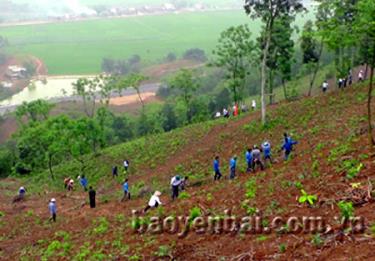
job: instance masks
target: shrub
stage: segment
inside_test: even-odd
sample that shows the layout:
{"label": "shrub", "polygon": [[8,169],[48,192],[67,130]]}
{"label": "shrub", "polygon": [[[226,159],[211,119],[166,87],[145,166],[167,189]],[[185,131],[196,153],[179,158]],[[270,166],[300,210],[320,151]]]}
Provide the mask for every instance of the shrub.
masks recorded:
{"label": "shrub", "polygon": [[343,218],[348,219],[354,216],[354,208],[352,202],[350,202],[340,201],[338,204],[339,209],[340,209],[342,219]]}
{"label": "shrub", "polygon": [[170,256],[170,251],[171,251],[169,247],[170,246],[163,245],[161,246],[159,246],[158,250],[155,254],[156,256],[161,257],[166,257]]}
{"label": "shrub", "polygon": [[97,225],[93,230],[93,233],[101,235],[107,232],[109,228],[109,224],[108,220],[104,217],[100,217],[98,220],[94,220],[94,224]]}
{"label": "shrub", "polygon": [[180,199],[189,199],[190,197],[189,193],[188,193],[184,191],[180,193],[179,196]]}
{"label": "shrub", "polygon": [[311,241],[314,246],[319,248],[320,247],[323,245],[324,241],[321,237],[321,235],[319,234],[315,234],[312,238],[312,240]]}
{"label": "shrub", "polygon": [[200,217],[201,215],[201,209],[198,207],[193,207],[190,211],[189,217],[189,221],[192,222],[196,219],[194,218]]}
{"label": "shrub", "polygon": [[307,192],[305,190],[301,189],[301,191],[302,195],[298,198],[299,203],[305,203],[307,202],[310,206],[314,205],[314,204],[317,200],[317,196],[315,195],[311,195],[307,194]]}
{"label": "shrub", "polygon": [[251,177],[245,184],[246,192],[246,198],[251,199],[253,199],[255,197],[257,188],[256,185],[256,179],[255,177]]}

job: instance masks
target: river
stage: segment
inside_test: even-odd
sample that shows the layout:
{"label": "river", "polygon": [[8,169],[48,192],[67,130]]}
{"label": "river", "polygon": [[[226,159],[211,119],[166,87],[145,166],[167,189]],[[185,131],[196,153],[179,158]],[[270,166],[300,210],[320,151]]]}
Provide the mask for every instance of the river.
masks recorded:
{"label": "river", "polygon": [[[35,81],[26,88],[20,92],[7,99],[0,102],[0,114],[5,114],[3,113],[14,111],[15,108],[20,105],[24,102],[29,102],[34,101],[39,99],[48,100],[52,102],[58,102],[65,101],[78,100],[79,97],[74,96],[74,92],[73,88],[72,83],[76,82],[80,76],[55,76],[46,78],[46,83],[39,81]],[[151,84],[146,84],[141,86],[141,92],[156,92],[159,87],[159,83],[153,83]],[[128,95],[132,95],[136,92],[132,89],[127,89],[122,94],[123,96]],[[117,96],[116,92],[112,96]],[[83,76],[88,78],[91,76]]]}

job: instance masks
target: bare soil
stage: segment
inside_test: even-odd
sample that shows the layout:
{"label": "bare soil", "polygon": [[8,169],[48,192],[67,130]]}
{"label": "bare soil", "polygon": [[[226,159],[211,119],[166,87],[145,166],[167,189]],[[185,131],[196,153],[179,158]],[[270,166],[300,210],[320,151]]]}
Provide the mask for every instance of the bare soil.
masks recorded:
{"label": "bare soil", "polygon": [[[45,191],[37,195],[29,195],[26,201],[14,205],[10,203],[13,194],[21,184],[15,179],[3,179],[0,196],[0,209],[5,215],[2,219],[0,248],[3,260],[18,260],[27,246],[39,246],[39,240],[53,238],[56,231],[68,231],[72,236],[75,251],[84,242],[89,241],[94,252],[97,239],[112,242],[119,231],[123,235],[122,244],[130,246],[130,253],[118,256],[115,260],[128,260],[130,254],[141,254],[143,260],[158,260],[154,254],[160,245],[169,245],[173,249],[170,258],[163,258],[159,260],[208,260],[375,260],[374,243],[374,235],[368,230],[375,220],[375,205],[373,200],[355,206],[355,215],[365,217],[366,233],[356,234],[344,233],[332,217],[340,215],[337,203],[341,199],[344,192],[351,189],[351,183],[360,183],[362,188],[370,181],[375,181],[375,155],[367,146],[366,124],[363,120],[353,126],[353,121],[367,114],[365,101],[358,101],[359,94],[364,91],[363,87],[353,87],[341,92],[333,92],[321,97],[297,101],[290,105],[283,103],[270,107],[269,113],[283,112],[287,121],[271,130],[255,135],[244,129],[245,125],[259,119],[259,111],[230,120],[225,124],[215,127],[198,142],[188,144],[155,169],[145,166],[131,176],[132,184],[142,179],[147,185],[154,177],[160,182],[168,184],[171,176],[175,174],[175,167],[182,164],[184,168],[194,173],[196,166],[202,164],[207,166],[204,177],[199,184],[190,184],[187,189],[190,198],[172,202],[167,195],[161,195],[165,214],[188,215],[191,208],[199,206],[205,216],[215,213],[222,213],[226,209],[231,209],[232,214],[244,217],[245,213],[241,206],[246,192],[245,183],[252,176],[257,177],[257,186],[256,197],[251,202],[266,218],[278,215],[285,217],[321,216],[327,218],[335,229],[330,233],[321,235],[323,242],[319,247],[312,243],[313,234],[274,233],[265,235],[233,235],[197,234],[192,232],[183,238],[165,233],[158,235],[138,235],[127,226],[131,219],[133,209],[141,210],[147,202],[147,198],[137,198],[121,204],[117,201],[101,202],[94,211],[84,204],[88,196],[79,189],[71,193]],[[243,162],[243,151],[249,146],[261,142],[266,139],[273,143],[275,163],[264,172],[246,173],[239,171],[236,181],[229,181],[226,167],[221,168],[225,178],[215,183],[212,176],[211,165],[213,157],[219,153],[223,163],[236,153]],[[281,142],[283,131],[288,131],[300,137],[292,159],[285,163],[277,148]],[[345,179],[345,173],[337,172],[338,164],[345,159],[359,158],[360,155],[366,155],[361,158],[364,167],[358,176],[351,180]],[[110,231],[99,237],[90,237],[87,229],[92,226],[92,220],[99,217],[106,217],[110,222]],[[52,196],[58,199],[58,223],[49,225],[41,225],[35,222],[35,216],[44,221],[48,219],[47,202]],[[318,203],[312,207],[298,203],[296,199],[300,196],[300,189],[293,185],[295,181],[300,181],[307,192],[318,196]],[[347,142],[351,137],[348,151],[334,163],[327,161],[333,154],[333,149]],[[311,116],[305,127],[300,121],[303,114]],[[99,198],[104,197],[107,190],[99,186],[97,190]],[[314,161],[319,163],[317,177],[312,176]],[[102,248],[104,254],[114,253],[110,245]],[[120,214],[125,214],[125,221],[118,221],[115,217]],[[121,190],[120,185],[114,183],[111,190]],[[280,250],[280,245],[285,245],[285,251]],[[25,213],[32,210],[32,217]],[[322,143],[322,149],[316,149]]]}

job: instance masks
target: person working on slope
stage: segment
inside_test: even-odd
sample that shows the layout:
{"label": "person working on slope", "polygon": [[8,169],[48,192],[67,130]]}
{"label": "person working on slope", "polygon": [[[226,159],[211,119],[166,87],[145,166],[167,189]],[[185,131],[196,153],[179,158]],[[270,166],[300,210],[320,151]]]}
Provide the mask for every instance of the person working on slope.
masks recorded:
{"label": "person working on slope", "polygon": [[219,156],[216,156],[213,163],[214,175],[214,180],[221,180],[219,179],[223,176],[222,175],[220,171],[220,167]]}
{"label": "person working on slope", "polygon": [[179,175],[175,175],[177,176],[172,177],[170,184],[171,184],[172,196],[172,200],[177,199],[179,194],[179,187],[181,184],[181,179]]}
{"label": "person working on slope", "polygon": [[325,80],[322,85],[322,90],[324,94],[328,89],[329,86],[327,80]]}
{"label": "person working on slope", "polygon": [[159,197],[161,196],[161,192],[157,191],[156,191],[150,199],[147,206],[146,207],[143,212],[145,213],[151,208],[156,208],[160,205],[162,205],[162,204]]}
{"label": "person working on slope", "polygon": [[288,160],[288,159],[290,155],[293,150],[293,146],[297,144],[298,144],[298,142],[293,140],[287,133],[284,133],[284,144],[283,144],[281,149],[285,151],[285,155],[284,157],[285,161]]}
{"label": "person working on slope", "polygon": [[236,170],[237,160],[237,156],[234,156],[230,161],[230,177],[228,178],[233,179],[234,179],[236,175]]}
{"label": "person working on slope", "polygon": [[89,196],[90,208],[95,208],[96,206],[96,192],[90,185],[89,189],[89,193],[88,191]]}
{"label": "person working on slope", "polygon": [[19,188],[18,195],[19,199],[22,200],[24,199],[26,192],[26,188],[22,186]]}
{"label": "person working on slope", "polygon": [[252,107],[251,105],[253,112],[256,108],[256,101],[254,100],[252,100]]}
{"label": "person working on slope", "polygon": [[73,191],[74,185],[74,180],[72,179],[70,179],[67,186],[67,190],[69,191]]}
{"label": "person working on slope", "polygon": [[252,162],[253,160],[252,155],[252,151],[249,147],[246,152],[245,157],[247,165],[247,172],[251,172],[252,170]]}
{"label": "person working on slope", "polygon": [[362,82],[364,79],[364,74],[362,69],[361,69],[358,74],[358,82]]}
{"label": "person working on slope", "polygon": [[64,179],[64,188],[67,189],[68,187],[69,182],[71,179],[72,178],[68,177]]}
{"label": "person working on slope", "polygon": [[79,180],[80,184],[84,189],[84,191],[87,191],[88,180],[87,179],[84,174],[83,176],[82,174],[82,176]]}
{"label": "person working on slope", "polygon": [[262,144],[263,156],[265,165],[266,164],[266,160],[270,160],[268,161],[272,164],[271,150],[271,146],[269,142],[267,141]]}
{"label": "person working on slope", "polygon": [[51,214],[51,216],[49,220],[51,221],[52,219],[55,223],[56,222],[57,208],[56,203],[56,199],[54,198],[53,197],[50,201],[48,206],[50,214]]}
{"label": "person working on slope", "polygon": [[252,153],[252,168],[255,173],[256,167],[256,165],[260,166],[261,170],[264,170],[264,166],[261,160],[261,151],[256,144],[253,148],[251,155]]}
{"label": "person working on slope", "polygon": [[125,160],[123,164],[124,166],[124,173],[126,174],[128,172],[129,166],[129,161],[127,160]]}
{"label": "person working on slope", "polygon": [[113,178],[118,177],[118,168],[116,165],[112,167],[112,176]]}
{"label": "person working on slope", "polygon": [[12,202],[14,203],[24,200],[25,196],[26,190],[24,187],[20,187],[18,191],[18,195],[14,197]]}
{"label": "person working on slope", "polygon": [[186,186],[188,185],[188,181],[189,177],[187,176],[186,176],[181,179],[180,190],[181,191],[185,190]]}
{"label": "person working on slope", "polygon": [[227,109],[225,107],[223,110],[223,117],[225,118],[229,118],[229,113]]}
{"label": "person working on slope", "polygon": [[129,188],[128,179],[125,179],[125,180],[122,187],[123,187],[123,196],[121,200],[122,203],[125,199],[131,200],[130,199],[131,195],[130,194]]}

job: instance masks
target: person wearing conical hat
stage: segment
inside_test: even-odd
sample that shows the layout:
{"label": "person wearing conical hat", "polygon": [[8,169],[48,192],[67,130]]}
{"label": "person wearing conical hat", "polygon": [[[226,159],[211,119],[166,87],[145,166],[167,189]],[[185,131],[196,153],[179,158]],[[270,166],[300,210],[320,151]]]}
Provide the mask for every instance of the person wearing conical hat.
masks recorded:
{"label": "person wearing conical hat", "polygon": [[156,208],[160,205],[162,205],[162,204],[159,197],[161,196],[161,192],[157,191],[156,191],[150,199],[148,203],[148,204],[144,210],[144,214],[145,213],[151,208]]}
{"label": "person wearing conical hat", "polygon": [[49,211],[51,215],[50,222],[52,219],[55,223],[56,222],[57,208],[56,203],[56,199],[54,198],[53,197],[50,201],[48,206],[49,210]]}
{"label": "person wearing conical hat", "polygon": [[271,150],[271,146],[270,142],[266,141],[262,144],[263,156],[265,165],[266,163],[266,162],[268,159],[271,164],[272,164]]}

